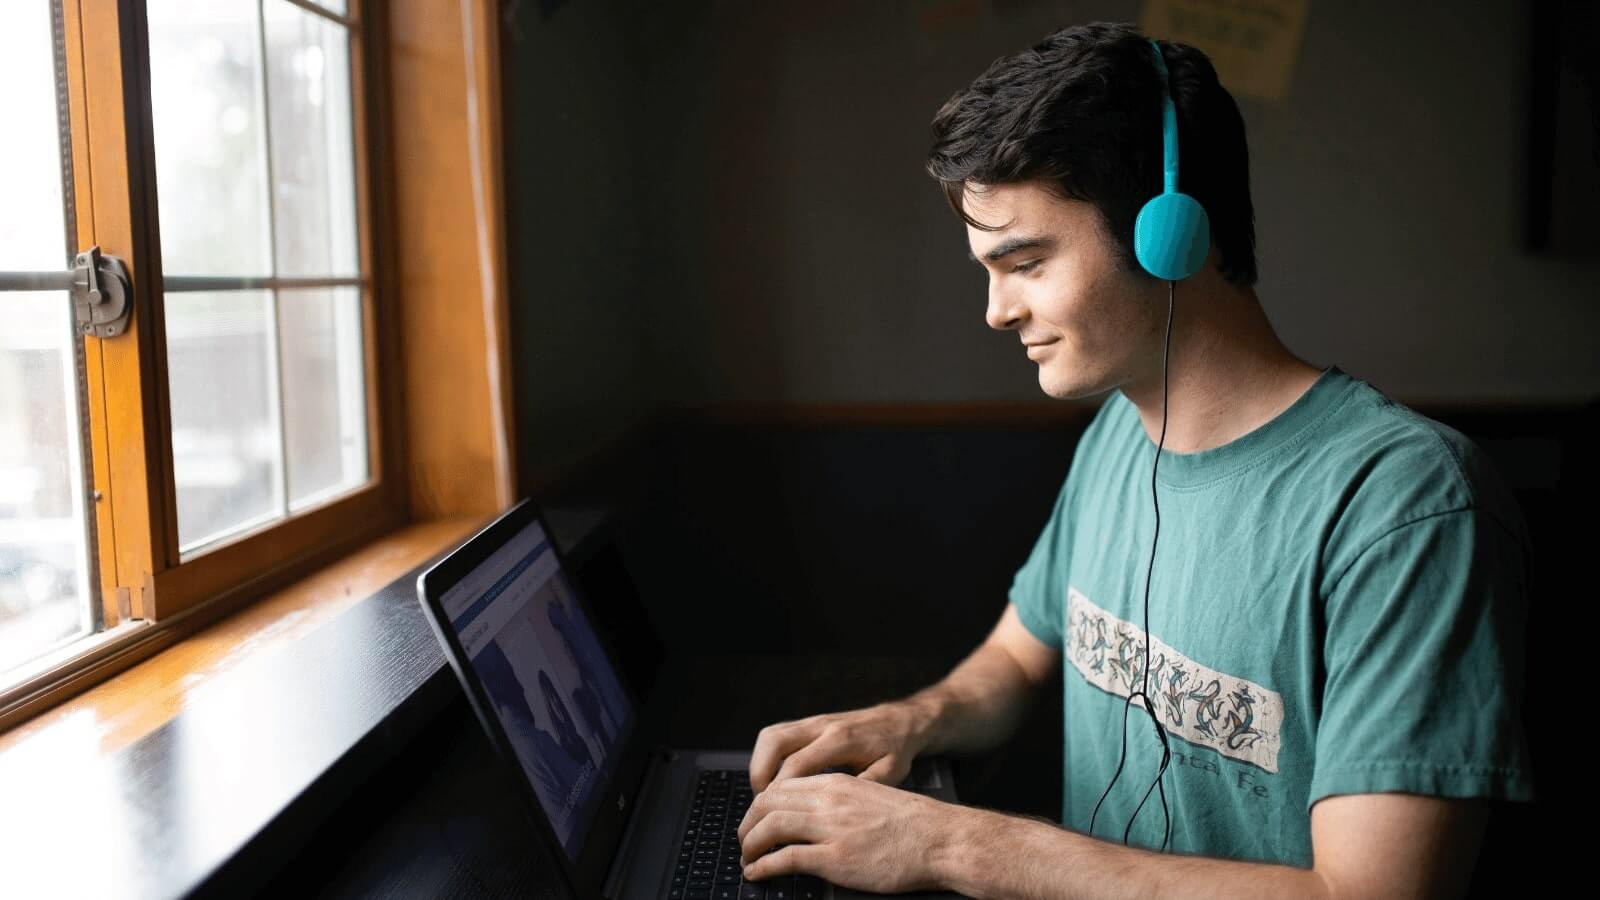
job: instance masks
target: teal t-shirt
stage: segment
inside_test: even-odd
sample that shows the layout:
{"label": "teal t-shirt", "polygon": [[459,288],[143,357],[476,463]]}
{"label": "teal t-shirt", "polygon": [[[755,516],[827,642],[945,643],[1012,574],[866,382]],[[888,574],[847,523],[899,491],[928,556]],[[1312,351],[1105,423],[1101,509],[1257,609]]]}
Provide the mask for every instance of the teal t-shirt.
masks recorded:
{"label": "teal t-shirt", "polygon": [[[1524,526],[1514,501],[1481,452],[1461,434],[1395,403],[1369,385],[1333,367],[1276,419],[1225,445],[1189,455],[1163,451],[1159,468],[1160,534],[1149,598],[1149,695],[1168,732],[1171,760],[1163,782],[1171,821],[1169,851],[1311,866],[1310,807],[1327,795],[1381,792],[1531,800],[1533,787],[1521,718],[1529,550]],[[1085,432],[1050,519],[1012,585],[1010,599],[1027,629],[1062,652],[1064,687],[1064,826],[1087,833],[1092,811],[1117,767],[1126,698],[1143,684],[1144,587],[1154,521],[1150,491],[1154,448],[1130,400],[1114,391]],[[1159,769],[1160,747],[1147,714],[1135,706],[1127,715],[1127,765],[1095,821],[1094,834],[1117,842]],[[1153,792],[1132,826],[1130,844],[1160,847],[1164,823],[1158,794]]]}

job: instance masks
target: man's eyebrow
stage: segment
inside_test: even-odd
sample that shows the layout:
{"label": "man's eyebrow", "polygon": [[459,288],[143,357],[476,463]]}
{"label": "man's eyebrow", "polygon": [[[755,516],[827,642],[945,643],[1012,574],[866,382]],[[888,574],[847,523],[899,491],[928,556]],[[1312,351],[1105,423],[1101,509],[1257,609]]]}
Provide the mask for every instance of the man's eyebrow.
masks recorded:
{"label": "man's eyebrow", "polygon": [[[1057,241],[1054,237],[1046,235],[1037,235],[1033,236],[1019,236],[1008,238],[997,245],[984,254],[984,259],[989,262],[995,262],[1013,253],[1023,250],[1036,248],[1051,250],[1057,246]],[[979,262],[978,258],[969,249],[968,256],[974,263]]]}

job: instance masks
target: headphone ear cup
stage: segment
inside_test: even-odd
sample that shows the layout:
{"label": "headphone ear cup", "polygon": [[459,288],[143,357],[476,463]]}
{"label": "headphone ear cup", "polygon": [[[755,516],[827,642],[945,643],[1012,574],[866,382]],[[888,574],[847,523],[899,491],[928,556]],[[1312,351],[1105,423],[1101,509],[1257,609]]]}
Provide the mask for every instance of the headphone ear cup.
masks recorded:
{"label": "headphone ear cup", "polygon": [[1208,216],[1199,202],[1189,195],[1177,192],[1168,192],[1155,196],[1142,207],[1135,221],[1134,249],[1137,260],[1149,273],[1162,280],[1177,281],[1193,275],[1203,265],[1209,249],[1210,236]]}

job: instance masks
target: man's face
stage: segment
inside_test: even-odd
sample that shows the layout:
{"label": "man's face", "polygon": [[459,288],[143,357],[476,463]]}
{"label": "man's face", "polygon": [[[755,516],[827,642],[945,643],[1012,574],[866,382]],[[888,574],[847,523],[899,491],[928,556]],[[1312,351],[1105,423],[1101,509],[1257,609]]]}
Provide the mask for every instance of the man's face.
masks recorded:
{"label": "man's face", "polygon": [[994,329],[1018,331],[1026,355],[1039,365],[1039,384],[1046,394],[1061,399],[1087,397],[1122,385],[1138,376],[1153,345],[1159,353],[1160,330],[1165,323],[1165,303],[1157,303],[1157,281],[1136,277],[1119,266],[1115,249],[1094,206],[1085,202],[1062,199],[1038,182],[983,187],[965,194],[965,209],[973,218],[997,231],[967,227],[971,255],[989,272],[989,287],[986,320]]}

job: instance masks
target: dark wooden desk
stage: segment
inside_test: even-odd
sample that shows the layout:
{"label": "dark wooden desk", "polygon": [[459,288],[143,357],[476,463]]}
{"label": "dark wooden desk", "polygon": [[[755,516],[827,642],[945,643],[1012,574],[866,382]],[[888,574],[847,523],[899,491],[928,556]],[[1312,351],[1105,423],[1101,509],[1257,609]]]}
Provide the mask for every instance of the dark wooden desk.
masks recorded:
{"label": "dark wooden desk", "polygon": [[[176,897],[198,891],[229,896],[255,890],[302,848],[303,841],[378,771],[411,751],[421,733],[461,696],[415,597],[415,578],[425,565],[341,613],[280,651],[264,653],[207,681],[178,716],[120,750],[102,750],[94,721],[68,722],[0,756],[0,897]],[[550,526],[576,566],[599,547],[607,528],[603,510],[550,510]]]}
{"label": "dark wooden desk", "polygon": [[[511,784],[463,700],[456,700],[445,709],[412,748],[355,794],[341,812],[320,826],[301,856],[261,889],[264,896],[560,897],[551,864],[524,814]],[[657,702],[647,704],[647,725],[673,746],[748,747],[763,724],[814,713],[852,708],[909,693],[941,676],[928,662],[908,659],[773,655],[708,657],[668,661],[657,683]]]}

